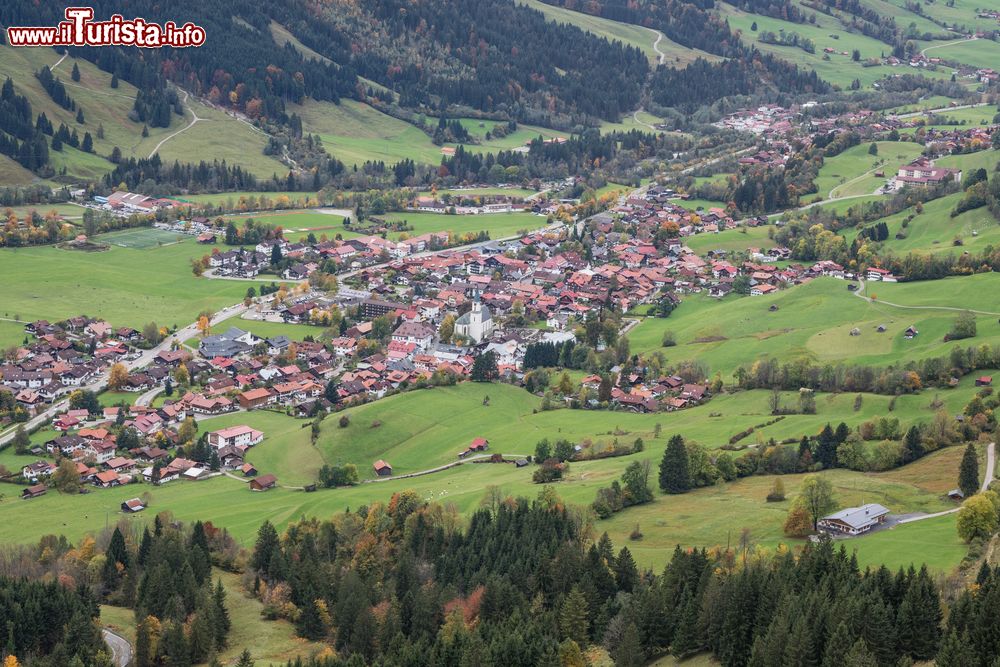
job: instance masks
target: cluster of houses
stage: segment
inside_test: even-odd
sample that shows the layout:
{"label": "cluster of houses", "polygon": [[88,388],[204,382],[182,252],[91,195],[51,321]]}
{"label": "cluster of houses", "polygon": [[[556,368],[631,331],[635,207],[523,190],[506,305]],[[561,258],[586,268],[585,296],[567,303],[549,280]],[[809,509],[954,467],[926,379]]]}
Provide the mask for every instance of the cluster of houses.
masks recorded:
{"label": "cluster of houses", "polygon": [[[282,238],[263,241],[252,248],[237,248],[226,250],[214,248],[208,258],[208,265],[215,275],[227,277],[254,278],[270,265],[275,245],[279,250],[282,257],[294,260],[280,277],[286,280],[305,280],[325,262],[332,262],[340,269],[358,269],[380,263],[394,257],[399,258],[446,247],[453,242],[448,232],[429,232],[397,241],[393,241],[377,235],[362,236],[341,240],[326,240],[316,243],[290,242]],[[214,243],[215,237],[212,233],[205,233],[203,242]]]}
{"label": "cluster of houses", "polygon": [[25,325],[25,332],[35,337],[32,343],[14,349],[13,357],[0,362],[0,388],[11,392],[18,404],[31,414],[65,394],[94,382],[114,363],[135,358],[140,354],[135,346],[143,341],[142,334],[137,330],[126,327],[116,328],[104,321],[83,316],[79,316],[57,323],[40,320]]}
{"label": "cluster of houses", "polygon": [[[148,483],[163,484],[177,480],[199,481],[217,475],[219,470],[235,470],[247,477],[257,476],[257,469],[245,460],[246,451],[263,441],[264,433],[245,425],[231,426],[207,433],[207,441],[216,462],[192,460],[170,454],[170,450],[179,442],[177,428],[184,419],[194,413],[188,407],[187,401],[178,401],[159,408],[132,406],[124,415],[119,415],[120,407],[103,408],[103,414],[93,415],[84,410],[72,410],[67,413],[72,423],[64,422],[56,426],[61,433],[33,450],[36,455],[47,453],[51,458],[41,459],[22,467],[21,475],[31,486],[23,492],[23,497],[32,498],[45,493],[45,480],[57,470],[56,459],[70,459],[76,467],[81,482],[101,488],[113,488],[142,480]],[[119,446],[114,426],[120,426],[119,433],[126,429],[134,429],[138,436],[138,445],[127,449]],[[272,476],[262,476],[250,481],[251,490],[267,490],[276,484]],[[128,511],[141,511],[131,506]]]}

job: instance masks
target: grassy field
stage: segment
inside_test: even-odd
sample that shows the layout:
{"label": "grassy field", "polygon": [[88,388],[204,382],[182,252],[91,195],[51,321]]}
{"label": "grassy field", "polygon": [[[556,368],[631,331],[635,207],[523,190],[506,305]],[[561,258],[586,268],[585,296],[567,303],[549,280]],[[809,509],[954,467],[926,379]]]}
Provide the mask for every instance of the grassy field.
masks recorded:
{"label": "grassy field", "polygon": [[[997,21],[990,19],[981,19],[977,17],[978,9],[1000,9],[1000,5],[994,0],[955,0],[950,3],[931,2],[922,4],[922,9],[925,15],[944,22],[965,32],[977,30],[992,30],[997,28]],[[905,0],[887,0],[893,4],[901,7],[905,6]]]}
{"label": "grassy field", "polygon": [[252,218],[255,222],[268,224],[273,227],[280,227],[289,232],[303,232],[316,231],[318,236],[320,232],[326,232],[331,235],[336,232],[344,232],[343,223],[343,217],[334,214],[324,213],[309,209],[292,209],[266,213],[255,213],[227,216],[227,220],[233,220],[238,227],[247,218]]}
{"label": "grassy field", "polygon": [[[442,157],[442,147],[434,145],[430,137],[416,126],[386,114],[368,105],[352,100],[344,99],[339,105],[308,100],[302,105],[290,105],[289,110],[299,114],[307,131],[318,134],[327,150],[347,165],[359,165],[370,160],[381,160],[391,164],[407,158],[424,164],[440,164]],[[518,130],[502,138],[490,140],[478,145],[466,145],[466,150],[482,152],[516,148],[539,136],[547,138],[566,137],[566,133],[530,126],[519,125]],[[470,134],[481,137],[499,123],[495,121],[472,119],[460,119]],[[428,123],[434,122],[434,118],[428,118]]]}
{"label": "grassy field", "polygon": [[[280,413],[259,410],[248,413],[239,413],[220,416],[199,422],[199,432],[208,432],[232,426],[246,424],[265,433],[265,440],[249,450],[246,460],[254,464],[261,474],[275,474],[280,484],[288,486],[300,486],[316,482],[324,460],[318,449],[310,444],[310,421],[294,419]],[[337,427],[332,418],[325,426],[327,430]]]}
{"label": "grassy field", "polygon": [[316,193],[311,191],[299,192],[288,191],[270,192],[235,191],[210,194],[185,195],[176,197],[179,201],[212,205],[224,205],[235,210],[243,204],[242,208],[248,208],[248,201],[251,197],[256,204],[262,196],[272,201],[286,196],[294,204],[299,203],[301,207],[308,206],[308,201],[315,199]]}
{"label": "grassy field", "polygon": [[[436,190],[436,194],[439,198],[447,194],[456,197],[473,197],[483,195],[501,195],[524,198],[537,193],[533,190],[522,188],[486,187],[477,187],[475,188],[445,189]],[[430,191],[417,192],[418,196],[432,196]]]}
{"label": "grassy field", "polygon": [[16,344],[21,344],[26,335],[24,329],[24,325],[20,323],[4,320],[0,320],[0,348],[4,348]]}
{"label": "grassy field", "polygon": [[[720,301],[704,295],[689,295],[670,318],[647,318],[629,334],[632,352],[662,351],[669,361],[696,360],[705,363],[712,373],[721,372],[726,380],[736,367],[769,355],[785,360],[804,358],[821,361],[881,364],[947,354],[950,347],[940,342],[954,321],[955,312],[932,310],[908,310],[861,300],[847,291],[845,281],[820,279],[764,297],[727,298]],[[995,273],[920,283],[869,285],[869,294],[897,304],[964,307],[1000,313],[1000,298],[997,291],[1000,279]],[[979,316],[980,330],[976,343],[1000,341],[995,316]],[[675,333],[677,347],[661,348],[662,334],[669,330]],[[922,332],[916,339],[905,340],[901,333],[913,324]],[[862,336],[849,336],[851,328],[860,328]],[[885,333],[874,332],[879,324],[888,327]],[[778,311],[769,311],[771,304],[778,306]]]}
{"label": "grassy field", "polygon": [[[518,0],[520,4],[524,4],[540,11],[551,21],[574,25],[599,37],[633,46],[642,50],[654,65],[659,62],[659,53],[652,47],[657,36],[655,32],[639,26],[623,23],[559,7],[555,7],[536,0]],[[658,45],[659,52],[666,55],[665,65],[674,67],[685,66],[699,56],[711,60],[718,60],[719,57],[697,49],[689,49],[663,36]]]}
{"label": "grassy field", "polygon": [[206,250],[190,239],[172,245],[144,250],[114,247],[107,251],[91,253],[45,247],[0,250],[0,280],[6,287],[6,297],[0,310],[0,317],[15,317],[28,321],[43,318],[54,321],[83,313],[103,317],[115,325],[139,327],[154,318],[162,325],[185,325],[193,321],[199,312],[206,309],[215,310],[243,299],[248,283],[195,278],[190,271],[189,260],[205,254]]}
{"label": "grassy field", "polygon": [[[407,211],[387,213],[381,217],[390,222],[405,221],[414,228],[404,233],[411,237],[431,232],[477,233],[481,231],[488,231],[491,238],[496,239],[514,235],[520,230],[535,230],[545,226],[546,218],[530,213],[519,212],[476,215],[453,215]],[[404,232],[390,233],[389,237],[397,241]]]}
{"label": "grassy field", "polygon": [[[68,179],[94,179],[111,170],[114,165],[105,159],[117,145],[126,157],[147,157],[161,141],[185,127],[191,120],[190,110],[182,117],[173,115],[170,128],[149,128],[149,137],[141,137],[142,124],[128,119],[137,93],[137,89],[122,79],[117,90],[110,87],[111,75],[84,59],[66,58],[54,72],[65,84],[68,92],[84,110],[86,123],[82,127],[75,122],[75,112],[67,111],[54,103],[33,74],[44,65],[53,66],[61,57],[50,49],[16,49],[0,46],[0,76],[11,76],[18,92],[28,96],[34,114],[44,112],[57,128],[60,122],[82,134],[89,130],[94,140],[95,154],[87,154],[67,146],[62,152],[50,152],[53,165],[57,170],[66,167]],[[194,155],[207,159],[224,159],[230,164],[240,164],[259,176],[268,177],[273,173],[284,174],[288,169],[275,159],[262,154],[268,140],[260,131],[192,98],[185,104],[203,120],[163,144],[158,153],[165,162],[192,161]],[[74,63],[81,71],[81,82],[73,82],[69,75]],[[98,126],[104,127],[104,139],[97,138]],[[212,145],[211,155],[205,155],[202,151],[206,145]]]}
{"label": "grassy field", "polygon": [[82,214],[85,209],[80,206],[66,203],[66,204],[25,205],[21,206],[5,207],[2,209],[5,215],[8,208],[16,214],[20,220],[34,212],[43,217],[53,211],[65,219],[74,220],[78,220],[82,218]]}
{"label": "grassy field", "polygon": [[[865,89],[874,82],[898,70],[888,66],[863,67],[861,62],[853,62],[850,55],[855,48],[860,52],[862,61],[888,52],[884,43],[860,33],[847,32],[838,19],[816,12],[816,24],[799,24],[760,15],[747,13],[728,4],[720,5],[720,14],[727,19],[732,29],[741,31],[743,41],[753,45],[761,51],[777,55],[787,60],[812,69],[824,80],[846,89],[857,78]],[[798,47],[765,44],[758,41],[758,36],[762,31],[797,33],[800,37],[812,39],[815,44],[815,53],[810,54]],[[933,77],[950,77],[951,71],[942,68],[938,71],[922,70],[923,74]],[[824,59],[824,48],[831,48],[836,51]],[[756,33],[750,29],[754,21],[758,26]]]}
{"label": "grassy field", "polygon": [[982,168],[986,169],[988,173],[995,171],[996,166],[1000,160],[1000,150],[992,149],[977,152],[943,157],[937,160],[935,164],[944,167],[955,168],[960,169],[967,173],[971,170]]}
{"label": "grassy field", "polygon": [[934,569],[946,571],[957,565],[965,555],[968,548],[956,534],[956,515],[952,514],[892,528],[859,538],[849,543],[848,548],[854,548],[857,553],[859,565],[875,567],[884,564],[890,569],[907,568],[912,564],[917,568],[923,563]]}
{"label": "grassy field", "polygon": [[277,322],[270,322],[232,317],[213,326],[213,331],[223,331],[232,326],[251,332],[258,336],[266,338],[279,335],[285,335],[294,341],[300,341],[310,335],[317,339],[325,331],[323,328],[306,324],[300,324]]}
{"label": "grassy field", "polygon": [[754,228],[744,227],[733,229],[728,229],[718,233],[706,233],[689,236],[683,239],[685,245],[699,255],[703,255],[711,250],[742,251],[749,247],[770,248],[776,244],[768,236],[769,226],[760,226]]}
{"label": "grassy field", "polygon": [[27,185],[33,182],[36,178],[35,174],[23,167],[13,159],[4,155],[0,155],[0,183],[7,185]]}
{"label": "grassy field", "polygon": [[[928,49],[926,53],[927,57],[936,57],[957,62],[979,68],[993,68],[1000,60],[1000,43],[982,39],[977,40],[967,40],[943,46],[939,46],[935,43],[928,45],[935,48]],[[996,30],[997,26],[995,22],[991,29]],[[928,46],[927,42],[922,44],[924,48]]]}
{"label": "grassy field", "polygon": [[[925,203],[922,214],[916,214],[912,207],[881,220],[889,226],[889,238],[883,242],[884,248],[897,254],[912,252],[940,253],[981,252],[989,245],[1000,243],[1000,226],[985,207],[971,210],[952,218],[950,212],[962,197],[962,192]],[[904,229],[903,222],[909,215],[916,215]],[[961,239],[962,246],[954,246],[955,239]],[[902,240],[895,237],[900,233],[906,235]]]}
{"label": "grassy field", "polygon": [[872,193],[887,181],[885,177],[875,177],[874,172],[882,169],[886,175],[896,174],[899,166],[910,162],[920,154],[921,146],[915,143],[903,142],[876,142],[878,147],[878,155],[869,155],[870,143],[859,144],[833,157],[825,159],[816,181],[819,197],[839,197]]}

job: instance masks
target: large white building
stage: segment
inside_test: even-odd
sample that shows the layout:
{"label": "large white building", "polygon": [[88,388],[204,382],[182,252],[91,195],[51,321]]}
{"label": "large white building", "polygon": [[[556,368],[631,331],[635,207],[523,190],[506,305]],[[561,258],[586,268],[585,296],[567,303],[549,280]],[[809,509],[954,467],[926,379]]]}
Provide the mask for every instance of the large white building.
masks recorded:
{"label": "large white building", "polygon": [[477,344],[490,336],[494,329],[494,323],[489,309],[481,303],[477,296],[473,303],[471,311],[461,316],[456,320],[454,334],[470,339]]}
{"label": "large white building", "polygon": [[248,448],[261,442],[265,434],[244,424],[235,426],[208,433],[208,442],[213,448],[220,449],[227,446],[232,446],[243,449]]}

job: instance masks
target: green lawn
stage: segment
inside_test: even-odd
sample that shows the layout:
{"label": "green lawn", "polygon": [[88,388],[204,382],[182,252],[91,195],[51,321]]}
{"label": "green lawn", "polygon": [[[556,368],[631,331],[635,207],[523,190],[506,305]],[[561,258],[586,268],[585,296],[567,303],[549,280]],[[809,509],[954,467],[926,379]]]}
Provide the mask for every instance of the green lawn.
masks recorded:
{"label": "green lawn", "polygon": [[189,324],[204,309],[214,310],[240,301],[250,284],[194,277],[189,266],[190,260],[206,253],[207,249],[187,240],[170,246],[145,249],[111,247],[108,251],[91,253],[60,249],[53,246],[0,250],[0,280],[5,286],[6,295],[0,315],[28,321],[43,318],[54,321],[81,314],[104,317],[114,325],[140,327],[152,319],[165,326]]}
{"label": "green lawn", "polygon": [[[655,32],[639,26],[619,22],[584,13],[546,4],[537,0],[519,0],[520,3],[541,11],[549,20],[574,25],[597,36],[613,41],[619,41],[643,50],[654,66],[659,60],[659,55],[653,47],[656,36]],[[658,44],[659,52],[666,54],[667,58],[665,64],[669,66],[685,66],[696,58],[701,57],[717,61],[719,57],[697,49],[690,49],[663,37]]]}
{"label": "green lawn", "polygon": [[333,214],[324,213],[313,210],[290,209],[268,213],[252,213],[227,216],[226,220],[232,220],[239,228],[247,218],[252,218],[255,222],[268,224],[273,227],[280,227],[289,232],[303,232],[316,231],[318,236],[320,232],[326,232],[331,235],[337,232],[344,232],[343,223],[343,217]]}
{"label": "green lawn", "polygon": [[870,566],[874,568],[884,563],[891,571],[900,567],[908,568],[911,564],[918,568],[923,562],[933,569],[946,571],[954,567],[965,555],[968,548],[956,534],[956,515],[952,514],[904,525],[898,526],[850,541],[847,546],[856,550],[859,564],[863,567]]}
{"label": "green lawn", "polygon": [[[925,203],[922,214],[915,214],[913,207],[882,219],[889,227],[889,237],[883,244],[884,249],[900,255],[910,252],[939,253],[982,252],[987,246],[1000,244],[1000,225],[985,207],[967,211],[953,218],[949,213],[962,198],[962,192]],[[911,215],[916,216],[903,228],[903,221]],[[962,246],[954,246],[955,239],[961,239]],[[903,234],[905,238],[897,239],[896,234]]]}
{"label": "green lawn", "polygon": [[[632,352],[648,353],[660,350],[672,364],[682,360],[698,360],[707,365],[711,373],[721,372],[726,381],[739,365],[749,365],[766,355],[785,360],[805,358],[820,361],[881,365],[916,358],[946,355],[952,346],[942,343],[942,336],[950,329],[957,313],[940,310],[909,310],[861,300],[847,291],[845,281],[823,278],[764,297],[728,297],[720,301],[704,295],[688,295],[670,318],[648,318],[629,333]],[[965,307],[1000,313],[1000,275],[982,274],[974,276],[924,282],[868,285],[870,294],[897,304]],[[993,316],[979,316],[980,330],[976,343],[1000,342],[1000,331]],[[669,330],[675,333],[677,347],[661,348],[663,332]],[[922,332],[914,340],[905,340],[901,333],[912,324]],[[848,335],[855,326],[863,332],[858,338]],[[887,333],[874,332],[879,325],[887,326]],[[778,311],[770,311],[771,304],[778,306]]]}
{"label": "green lawn", "polygon": [[325,329],[321,327],[304,324],[299,324],[279,322],[269,322],[242,318],[237,316],[229,318],[213,326],[213,331],[221,332],[233,325],[245,331],[249,331],[260,337],[267,338],[279,335],[284,335],[295,341],[302,341],[307,336],[318,338],[324,333]]}
{"label": "green lawn", "polygon": [[[941,47],[927,50],[926,57],[936,57],[957,62],[979,68],[994,68],[1000,60],[1000,43],[984,39],[977,40],[967,40]],[[928,43],[922,43],[922,47],[927,47]],[[996,30],[997,26],[995,22],[992,29]],[[929,44],[933,47],[937,47],[937,44]]]}
{"label": "green lawn", "polygon": [[[733,29],[741,32],[743,41],[763,51],[814,70],[821,78],[844,89],[848,88],[854,79],[858,79],[863,88],[868,88],[877,80],[898,72],[898,68],[883,65],[863,67],[862,63],[865,59],[878,57],[891,51],[884,43],[860,33],[848,32],[836,18],[815,11],[816,24],[799,24],[756,14],[751,14],[727,4],[719,4],[719,11]],[[802,37],[812,39],[815,44],[815,53],[810,54],[798,47],[766,44],[759,41],[758,36],[762,31],[796,33]],[[937,71],[921,70],[924,75],[940,78],[950,77],[951,69],[941,68]],[[862,62],[854,62],[850,54],[856,49],[860,52]],[[831,48],[836,51],[825,58],[824,48]],[[755,32],[750,28],[755,21],[759,29]]]}
{"label": "green lawn", "polygon": [[[289,200],[289,205],[281,208],[300,208],[313,205],[309,202],[315,203],[315,197],[316,193],[311,191],[301,192],[285,191],[269,192],[233,191],[211,194],[205,194],[187,195],[174,197],[180,201],[213,205],[224,205],[232,210],[243,209],[249,209],[253,210],[272,208],[285,197]],[[261,205],[261,199],[265,200]]]}
{"label": "green lawn", "polygon": [[881,170],[888,176],[894,175],[900,166],[909,162],[921,154],[921,146],[915,143],[905,142],[876,142],[878,155],[869,155],[870,143],[859,144],[831,158],[826,158],[816,180],[818,191],[817,196],[828,197],[841,197],[855,195],[870,194],[886,182],[886,177],[876,177],[873,172]]}
{"label": "green lawn", "polygon": [[684,244],[698,254],[703,255],[711,250],[742,251],[749,247],[770,248],[776,244],[768,236],[768,230],[774,228],[769,226],[759,226],[754,228],[746,227],[728,229],[718,233],[706,233],[683,237]]}
{"label": "green lawn", "polygon": [[[43,112],[57,128],[60,122],[77,131],[81,138],[86,130],[93,136],[95,154],[89,154],[67,147],[61,152],[50,151],[53,166],[58,170],[66,166],[68,179],[75,182],[81,179],[96,179],[114,167],[106,158],[116,145],[126,157],[146,158],[162,140],[186,127],[191,120],[190,112],[186,111],[183,117],[173,114],[170,128],[149,128],[149,137],[141,137],[143,124],[128,119],[138,90],[122,79],[117,90],[110,87],[111,75],[84,59],[66,58],[53,73],[64,81],[70,96],[84,109],[85,125],[76,124],[75,114],[54,103],[33,74],[44,65],[53,66],[61,57],[51,49],[16,49],[4,46],[0,50],[0,76],[12,78],[17,91],[28,96],[35,114]],[[268,140],[262,133],[216,109],[207,106],[190,97],[187,103],[203,121],[164,143],[158,152],[165,162],[224,159],[230,164],[239,164],[261,177],[287,173],[287,168],[277,160],[262,154]],[[80,69],[81,82],[72,82],[70,72],[75,63]],[[96,137],[98,126],[104,126],[104,139]],[[209,154],[204,153],[205,146],[212,146]]]}
{"label": "green lawn", "polygon": [[530,213],[521,212],[474,215],[453,215],[408,211],[387,213],[380,217],[390,222],[405,221],[414,228],[406,232],[393,233],[388,236],[397,241],[403,233],[411,237],[432,232],[453,232],[458,235],[483,231],[488,231],[491,238],[497,239],[515,235],[521,230],[535,230],[546,226],[546,218]]}

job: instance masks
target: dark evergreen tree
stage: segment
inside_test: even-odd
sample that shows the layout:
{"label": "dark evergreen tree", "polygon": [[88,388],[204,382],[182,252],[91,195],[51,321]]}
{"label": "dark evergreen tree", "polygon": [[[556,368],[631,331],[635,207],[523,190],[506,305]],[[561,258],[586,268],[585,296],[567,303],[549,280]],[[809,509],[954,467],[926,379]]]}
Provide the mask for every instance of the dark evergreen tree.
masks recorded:
{"label": "dark evergreen tree", "polygon": [[978,492],[980,487],[980,478],[977,453],[974,446],[970,441],[965,450],[960,465],[960,469],[958,485],[965,497],[970,497]]}
{"label": "dark evergreen tree", "polygon": [[674,435],[669,440],[659,467],[659,487],[665,493],[675,494],[687,492],[691,487],[688,452],[683,439],[680,435]]}

